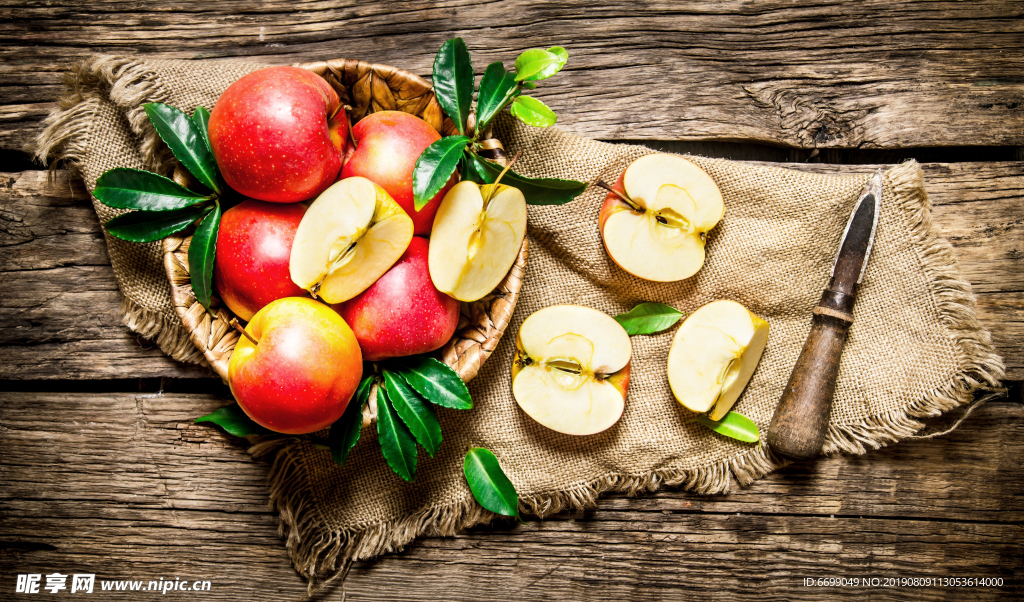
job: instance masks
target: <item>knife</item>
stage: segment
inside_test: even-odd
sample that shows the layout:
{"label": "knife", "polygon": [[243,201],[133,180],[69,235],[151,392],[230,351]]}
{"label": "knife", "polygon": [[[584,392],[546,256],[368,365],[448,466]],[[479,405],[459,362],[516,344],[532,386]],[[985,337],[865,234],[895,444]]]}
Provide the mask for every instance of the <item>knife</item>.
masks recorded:
{"label": "knife", "polygon": [[795,459],[813,458],[819,454],[827,431],[842,351],[848,331],[854,320],[853,309],[857,287],[863,278],[873,243],[878,219],[883,171],[878,170],[869,180],[851,214],[833,265],[830,282],[813,311],[811,329],[769,426],[767,444],[774,452]]}

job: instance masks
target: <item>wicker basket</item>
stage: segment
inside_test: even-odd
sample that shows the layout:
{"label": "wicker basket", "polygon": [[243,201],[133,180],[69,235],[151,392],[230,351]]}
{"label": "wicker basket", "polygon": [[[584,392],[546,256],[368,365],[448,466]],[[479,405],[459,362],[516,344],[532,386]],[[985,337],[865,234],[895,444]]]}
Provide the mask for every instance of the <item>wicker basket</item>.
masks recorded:
{"label": "wicker basket", "polygon": [[[399,110],[419,116],[444,136],[455,133],[455,127],[442,111],[429,84],[422,78],[397,68],[347,59],[297,65],[317,73],[332,85],[348,110],[353,123],[370,113],[385,110]],[[513,267],[492,294],[476,302],[462,304],[459,324],[453,339],[442,348],[442,359],[467,382],[474,377],[500,340],[515,308],[528,255],[528,244],[525,239]],[[196,299],[191,287],[187,254],[191,235],[166,237],[163,247],[165,269],[171,285],[174,306],[193,342],[216,372],[226,383],[229,360],[240,334],[229,325],[233,315],[215,295],[211,306],[217,317],[211,316]],[[499,141],[488,139],[484,145],[496,160],[503,162],[504,154]],[[375,404],[369,404],[363,418],[366,423],[375,416]],[[176,173],[176,179],[184,174]]]}

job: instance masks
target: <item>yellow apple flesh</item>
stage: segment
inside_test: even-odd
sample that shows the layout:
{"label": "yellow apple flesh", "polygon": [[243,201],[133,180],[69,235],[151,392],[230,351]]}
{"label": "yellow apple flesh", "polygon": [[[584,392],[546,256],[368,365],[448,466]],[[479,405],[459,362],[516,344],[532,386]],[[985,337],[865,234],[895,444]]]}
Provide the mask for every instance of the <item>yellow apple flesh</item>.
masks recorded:
{"label": "yellow apple flesh", "polygon": [[712,420],[720,420],[730,411],[755,371],[766,344],[769,330],[768,323],[752,313],[740,304],[729,300],[719,300],[705,305],[690,315],[679,327],[669,352],[667,367],[668,378],[673,394],[680,403],[694,412],[703,413],[707,412]]}
{"label": "yellow apple flesh", "polygon": [[617,322],[607,315],[591,308],[568,305],[559,305],[540,309],[523,322],[516,339],[516,352],[512,368],[513,394],[519,406],[533,419],[552,430],[569,435],[589,435],[601,432],[615,424],[622,415],[628,390],[631,356],[631,346],[628,334]]}
{"label": "yellow apple flesh", "polygon": [[665,154],[650,154],[634,161],[619,179],[613,188],[627,200],[614,193],[609,194],[600,212],[600,228],[605,248],[611,258],[627,272],[644,279],[663,282],[682,280],[693,275],[702,267],[705,257],[705,236],[722,218],[724,211],[722,195],[710,176],[694,164],[678,156]]}
{"label": "yellow apple flesh", "polygon": [[469,180],[457,184],[446,194],[434,218],[429,255],[429,267],[431,279],[437,289],[461,301],[470,302],[478,300],[492,292],[507,274],[519,252],[526,231],[526,203],[524,195],[516,188],[500,184],[480,186]]}
{"label": "yellow apple flesh", "polygon": [[408,246],[413,234],[413,221],[383,189],[363,177],[351,177],[333,184],[312,203],[299,224],[292,247],[289,265],[290,275],[295,284],[329,303],[337,303],[351,299],[368,288],[400,258]]}

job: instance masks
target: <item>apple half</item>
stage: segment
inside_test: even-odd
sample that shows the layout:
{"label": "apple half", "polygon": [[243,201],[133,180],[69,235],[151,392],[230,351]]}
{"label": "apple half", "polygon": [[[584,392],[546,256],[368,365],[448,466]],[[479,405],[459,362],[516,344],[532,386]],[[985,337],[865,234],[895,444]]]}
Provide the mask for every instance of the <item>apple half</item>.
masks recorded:
{"label": "apple half", "polygon": [[766,344],[769,331],[769,324],[738,303],[730,300],[718,300],[705,305],[694,312],[680,325],[669,352],[667,366],[668,379],[673,394],[682,405],[694,412],[709,413],[711,420],[720,420],[730,411],[755,371]]}
{"label": "apple half", "polygon": [[297,229],[291,251],[289,266],[291,278],[296,285],[329,303],[339,303],[354,297],[368,288],[402,256],[413,237],[413,222],[400,206],[380,187],[363,177],[350,177],[335,183],[326,190],[309,206]]}
{"label": "apple half", "polygon": [[460,301],[471,302],[481,299],[494,290],[506,275],[517,257],[526,231],[526,202],[523,193],[517,188],[500,184],[479,185],[471,181],[463,181],[452,187],[444,197],[434,218],[429,253],[429,269],[432,282],[437,289]]}
{"label": "apple half", "polygon": [[542,309],[530,315],[521,325],[516,340],[516,352],[512,367],[513,394],[519,406],[533,419],[552,430],[569,435],[590,435],[604,431],[616,423],[622,415],[628,390],[631,359],[631,345],[629,337],[624,328],[608,315],[590,308],[571,305],[557,305]]}
{"label": "apple half", "polygon": [[695,274],[704,264],[706,233],[720,221],[724,212],[724,202],[720,191],[710,176],[694,164],[679,156],[667,154],[650,154],[632,162],[613,187],[601,209],[599,226],[606,251],[615,263],[631,274],[647,280],[666,282],[682,280]]}

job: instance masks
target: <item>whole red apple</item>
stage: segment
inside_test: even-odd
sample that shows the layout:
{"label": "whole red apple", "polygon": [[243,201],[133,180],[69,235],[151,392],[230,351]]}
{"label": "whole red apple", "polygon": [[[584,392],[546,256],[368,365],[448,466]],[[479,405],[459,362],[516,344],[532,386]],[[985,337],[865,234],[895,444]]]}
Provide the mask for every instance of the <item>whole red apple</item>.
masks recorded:
{"label": "whole red apple", "polygon": [[289,272],[290,252],[297,228],[306,209],[304,205],[271,203],[247,199],[224,213],[218,233],[213,275],[215,287],[224,303],[240,318],[247,321],[259,310],[272,301],[286,297],[304,296],[306,292],[292,282]]}
{"label": "whole red apple", "polygon": [[428,235],[432,227],[434,216],[447,190],[457,182],[456,175],[420,210],[416,212],[413,196],[413,171],[417,160],[423,151],[434,142],[440,139],[440,135],[425,121],[413,115],[398,111],[383,111],[368,115],[352,127],[352,136],[357,147],[342,169],[342,178],[361,176],[367,178],[388,192],[413,220],[415,235]]}
{"label": "whole red apple", "polygon": [[210,143],[221,173],[228,185],[245,196],[272,202],[295,202],[313,198],[335,181],[341,167],[341,155],[348,133],[347,118],[338,95],[324,79],[305,69],[283,66],[262,69],[242,77],[229,86],[219,98],[210,116],[208,127]]}
{"label": "whole red apple", "polygon": [[362,377],[362,358],[359,346],[350,328],[340,316],[328,306],[309,298],[290,297],[274,301],[259,311],[245,329],[256,341],[255,345],[246,337],[240,338],[231,357],[228,372],[230,388],[239,405],[249,417],[262,426],[280,433],[299,434],[314,432],[330,426],[341,417]]}
{"label": "whole red apple", "polygon": [[334,306],[352,328],[359,343],[366,362],[430,352],[440,348],[452,338],[458,324],[460,305],[458,301],[436,289],[431,280],[428,267],[428,241],[414,236],[403,256],[382,276],[366,290],[350,300]]}

